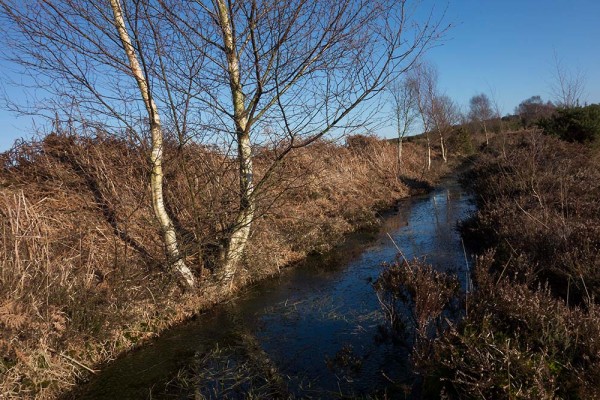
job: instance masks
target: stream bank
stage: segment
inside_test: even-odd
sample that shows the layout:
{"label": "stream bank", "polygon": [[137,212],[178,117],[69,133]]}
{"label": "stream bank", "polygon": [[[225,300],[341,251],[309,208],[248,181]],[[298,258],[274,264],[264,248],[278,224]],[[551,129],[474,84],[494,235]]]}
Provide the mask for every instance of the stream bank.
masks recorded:
{"label": "stream bank", "polygon": [[[277,172],[260,201],[244,263],[232,289],[209,283],[224,231],[236,216],[237,168],[222,169],[227,163],[222,154],[203,146],[192,145],[181,148],[168,143],[164,153],[169,160],[184,159],[186,166],[173,161],[165,165],[167,179],[166,194],[173,218],[181,235],[183,252],[201,282],[196,291],[185,291],[164,268],[164,249],[149,198],[145,150],[125,138],[54,133],[36,142],[21,143],[0,156],[0,208],[5,218],[0,218],[0,230],[5,234],[0,244],[1,263],[0,296],[0,392],[7,398],[52,399],[90,377],[90,368],[95,370],[197,314],[229,298],[248,285],[277,274],[313,253],[324,253],[354,230],[378,225],[374,210],[390,208],[397,199],[408,196],[412,182],[435,181],[444,168],[437,168],[425,174],[422,143],[407,143],[401,174],[396,161],[396,146],[375,138],[357,145],[320,141],[295,152]],[[264,171],[263,158],[271,156],[268,148],[257,154],[257,175]],[[216,170],[221,179],[212,179]]]}
{"label": "stream bank", "polygon": [[458,271],[465,268],[464,253],[455,224],[472,212],[474,206],[469,195],[465,194],[454,179],[446,179],[431,193],[400,200],[396,212],[387,215],[375,235],[354,234],[325,257],[310,257],[296,267],[244,290],[238,297],[209,311],[189,322],[168,331],[145,346],[111,363],[94,379],[71,396],[84,399],[142,398],[245,398],[249,396],[285,398],[335,398],[385,394],[399,396],[410,387],[412,375],[408,361],[408,349],[401,343],[390,342],[383,337],[381,327],[384,322],[372,284],[382,270],[381,264],[394,261],[399,246],[407,258],[422,258],[442,271]]}

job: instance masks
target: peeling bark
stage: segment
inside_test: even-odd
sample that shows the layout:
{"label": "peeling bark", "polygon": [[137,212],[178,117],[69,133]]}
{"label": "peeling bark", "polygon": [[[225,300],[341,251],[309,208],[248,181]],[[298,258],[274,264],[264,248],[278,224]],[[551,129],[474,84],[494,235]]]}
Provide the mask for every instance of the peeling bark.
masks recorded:
{"label": "peeling bark", "polygon": [[128,59],[131,71],[137,83],[149,117],[152,147],[150,159],[151,163],[151,181],[150,179],[153,209],[159,223],[167,253],[168,261],[172,267],[190,288],[195,286],[195,278],[191,270],[187,267],[179,250],[175,229],[172,221],[165,209],[163,193],[163,171],[162,167],[163,153],[163,134],[158,109],[152,97],[151,92],[125,25],[120,0],[110,0],[114,18],[114,23],[119,35],[123,49]]}
{"label": "peeling bark", "polygon": [[227,62],[228,75],[234,110],[234,119],[238,150],[239,177],[240,189],[240,206],[236,220],[231,229],[230,236],[224,254],[224,262],[217,274],[218,278],[223,281],[231,281],[235,276],[246,246],[249,237],[255,209],[253,194],[254,190],[253,175],[253,167],[249,132],[248,113],[245,102],[245,97],[241,83],[239,59],[237,52],[230,11],[224,0],[216,0],[219,23],[222,33]]}

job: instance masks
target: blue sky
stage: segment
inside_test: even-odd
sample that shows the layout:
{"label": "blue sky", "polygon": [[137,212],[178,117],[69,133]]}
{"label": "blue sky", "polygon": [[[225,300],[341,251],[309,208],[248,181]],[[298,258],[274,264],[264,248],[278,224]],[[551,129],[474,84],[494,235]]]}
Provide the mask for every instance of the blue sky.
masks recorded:
{"label": "blue sky", "polygon": [[[511,113],[519,102],[534,95],[539,95],[546,100],[551,99],[550,88],[553,77],[554,53],[561,59],[565,67],[574,71],[581,70],[586,76],[586,100],[590,103],[600,102],[600,13],[600,1],[596,0],[456,0],[448,2],[447,21],[453,25],[442,45],[431,50],[426,56],[427,60],[436,65],[439,71],[439,87],[465,109],[471,96],[483,92],[494,95],[504,114]],[[18,137],[31,137],[32,117],[19,117],[5,109],[0,109],[0,151],[7,150]],[[11,97],[20,98],[21,92],[18,88],[8,87],[0,74],[0,90],[6,90]],[[393,130],[383,128],[380,133],[387,136]],[[440,0],[438,7],[444,7],[445,3]],[[4,73],[8,66],[0,64]]]}
{"label": "blue sky", "polygon": [[555,53],[562,61],[564,67],[573,71],[581,70],[586,76],[587,102],[600,102],[600,22],[600,1],[594,0],[504,0],[461,0],[449,3],[448,18],[454,25],[443,45],[432,50],[426,57],[438,67],[440,75],[440,87],[459,104],[466,106],[470,97],[477,93],[494,91],[503,113],[511,113],[521,101],[533,95],[539,95],[546,100],[551,99],[550,87],[553,80]]}

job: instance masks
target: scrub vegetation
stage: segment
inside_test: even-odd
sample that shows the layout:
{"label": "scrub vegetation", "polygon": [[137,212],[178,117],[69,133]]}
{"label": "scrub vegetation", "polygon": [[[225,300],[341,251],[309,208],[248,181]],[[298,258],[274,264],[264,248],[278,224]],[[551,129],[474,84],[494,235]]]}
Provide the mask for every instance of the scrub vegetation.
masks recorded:
{"label": "scrub vegetation", "polygon": [[2,388],[7,397],[50,397],[72,383],[74,376],[116,356],[120,351],[215,302],[248,283],[270,275],[311,252],[324,252],[350,231],[376,224],[375,211],[408,194],[407,182],[418,183],[424,179],[417,148],[408,148],[402,175],[387,143],[366,139],[344,147],[327,141],[369,131],[380,122],[374,116],[386,86],[405,73],[445,35],[444,12],[429,4],[405,0],[281,1],[251,1],[109,0],[101,2],[82,0],[0,0],[0,31],[7,44],[1,56],[22,75],[37,102],[22,105],[6,98],[12,109],[45,118],[50,135],[36,143],[24,143],[2,155],[0,188],[3,238],[0,301]]}
{"label": "scrub vegetation", "polygon": [[[417,144],[406,143],[402,175],[396,168],[396,145],[368,136],[351,137],[346,145],[319,141],[291,156],[278,173],[281,179],[268,190],[272,194],[258,201],[258,215],[244,261],[244,267],[234,282],[225,286],[211,275],[223,228],[234,215],[235,200],[229,196],[236,184],[234,162],[215,151],[201,146],[165,147],[166,160],[178,159],[165,170],[168,209],[181,235],[187,263],[197,276],[203,277],[196,291],[187,291],[176,274],[163,271],[164,250],[148,197],[147,169],[140,168],[145,152],[127,141],[104,136],[82,137],[59,132],[38,142],[24,143],[1,155],[0,183],[1,223],[0,336],[0,387],[7,398],[51,398],[122,352],[228,296],[239,288],[270,275],[312,253],[324,252],[343,240],[345,234],[358,229],[371,229],[378,225],[377,211],[393,206],[396,200],[411,194],[411,184],[421,187],[430,185],[437,175],[425,173],[425,150]],[[261,160],[271,157],[269,149],[256,153],[256,170],[261,171]],[[195,181],[189,182],[189,170],[194,170]],[[189,207],[196,200],[205,207]]]}
{"label": "scrub vegetation", "polygon": [[[597,204],[600,193],[599,154],[595,146],[566,142],[534,130],[495,136],[479,154],[462,180],[475,192],[478,206],[477,214],[461,226],[465,242],[478,254],[472,276],[472,287],[460,294],[448,292],[454,286],[436,272],[413,263],[402,262],[391,266],[381,277],[375,288],[388,299],[384,310],[390,315],[389,304],[396,302],[413,310],[416,332],[412,358],[424,398],[571,399],[590,399],[600,397],[600,349],[597,339],[600,333],[599,282],[600,243],[599,239],[600,215]],[[555,119],[573,113],[558,113]],[[391,317],[392,327],[399,324]]]}
{"label": "scrub vegetation", "polygon": [[[38,101],[27,105],[8,102],[16,111],[47,118],[49,134],[33,142],[20,142],[0,156],[0,387],[1,398],[54,398],[63,395],[114,358],[216,303],[229,299],[239,290],[313,254],[325,253],[351,232],[376,228],[378,211],[393,207],[399,199],[432,187],[436,180],[471,161],[464,180],[477,196],[478,215],[461,226],[465,241],[478,255],[470,286],[461,290],[457,280],[418,261],[403,260],[387,267],[374,286],[393,333],[411,341],[416,383],[411,395],[416,398],[600,398],[600,373],[600,251],[599,170],[600,106],[579,104],[585,86],[581,75],[570,74],[557,60],[553,102],[534,95],[518,105],[514,114],[502,117],[496,101],[482,92],[472,97],[467,115],[438,85],[439,70],[423,58],[447,33],[443,6],[405,0],[261,1],[87,0],[0,0],[0,31],[7,44],[1,55],[21,71]],[[196,396],[286,397],[286,384],[256,344],[231,371],[228,350],[198,357],[186,381],[196,389],[198,374],[211,378],[210,363],[224,371],[226,379]],[[361,368],[349,347],[328,363],[349,374]],[[387,118],[398,136],[385,141],[369,134]],[[392,112],[383,115],[386,94]],[[411,318],[401,319],[408,306]]]}

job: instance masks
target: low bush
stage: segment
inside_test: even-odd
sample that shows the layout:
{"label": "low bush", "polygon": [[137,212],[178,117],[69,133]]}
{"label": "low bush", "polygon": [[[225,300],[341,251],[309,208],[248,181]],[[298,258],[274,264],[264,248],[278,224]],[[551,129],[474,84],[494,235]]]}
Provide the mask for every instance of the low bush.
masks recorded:
{"label": "low bush", "polygon": [[[38,142],[22,143],[0,157],[0,397],[7,398],[53,398],[106,361],[224,298],[230,292],[205,279],[195,293],[185,293],[176,280],[163,270],[165,254],[150,206],[146,151],[130,141],[106,136],[88,137],[53,134]],[[407,196],[411,190],[398,175],[395,145],[371,138],[366,146],[348,147],[322,141],[292,153],[260,190],[256,219],[241,273],[233,289],[273,274],[310,253],[327,251],[352,230],[375,226],[377,209],[392,206],[397,199]],[[226,228],[235,216],[237,197],[236,167],[231,158],[215,149],[191,143],[181,147],[167,141],[164,151],[166,204],[179,232],[186,260],[198,276],[207,276],[218,261],[217,256]],[[434,179],[434,175],[423,178],[425,151],[413,144],[406,144],[403,174],[412,182]],[[255,167],[258,180],[276,154],[272,149],[256,149]]]}
{"label": "low bush", "polygon": [[600,212],[596,202],[600,195],[600,170],[598,166],[598,153],[593,149],[577,144],[571,144],[537,133],[529,133],[522,136],[517,135],[504,151],[493,149],[481,155],[473,169],[465,179],[476,193],[479,208],[474,225],[468,226],[469,237],[496,248],[496,268],[514,276],[523,272],[523,265],[528,264],[534,272],[530,277],[530,285],[548,284],[554,294],[573,304],[578,304],[590,297],[600,298],[600,255],[597,250],[600,246]]}
{"label": "low bush", "polygon": [[600,137],[600,104],[593,104],[588,106],[558,109],[552,116],[542,119],[538,124],[547,134],[556,136],[563,140],[571,142],[587,143],[596,142]]}
{"label": "low bush", "polygon": [[[436,306],[439,315],[445,315],[454,303],[462,305],[462,317],[438,325],[434,337],[421,346],[417,340],[412,356],[415,372],[421,376],[422,398],[491,399],[600,399],[600,327],[600,212],[596,202],[600,195],[600,174],[598,153],[594,149],[530,131],[496,137],[478,158],[463,180],[474,191],[478,205],[477,215],[462,226],[463,238],[480,254],[473,275],[474,292],[447,297]],[[410,299],[435,293],[446,293],[446,280],[430,269],[420,267],[420,285],[414,286],[414,279],[391,279],[382,275],[390,285],[380,285],[390,299]],[[418,314],[417,302],[412,300],[407,303]],[[388,309],[384,306],[385,315],[394,315]]]}
{"label": "low bush", "polygon": [[561,300],[554,297],[548,288],[542,286],[532,291],[526,284],[489,272],[494,263],[490,254],[478,260],[474,283],[476,289],[466,300],[466,314],[459,322],[451,326],[433,344],[434,351],[426,357],[418,356],[417,370],[428,378],[427,383],[431,388],[445,392],[448,397],[466,399],[476,398],[495,399],[591,399],[600,396],[600,345],[596,339],[600,333],[600,307],[590,303],[587,308],[569,307]]}

